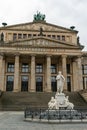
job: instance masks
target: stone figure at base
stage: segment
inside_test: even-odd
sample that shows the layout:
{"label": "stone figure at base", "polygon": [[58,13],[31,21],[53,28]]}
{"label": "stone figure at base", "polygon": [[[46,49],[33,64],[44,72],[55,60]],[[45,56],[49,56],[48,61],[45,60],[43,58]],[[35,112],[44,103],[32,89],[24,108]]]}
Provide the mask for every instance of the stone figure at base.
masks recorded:
{"label": "stone figure at base", "polygon": [[67,109],[73,109],[74,108],[74,104],[70,102],[69,101],[69,96],[66,96],[64,102],[65,106],[67,106]]}
{"label": "stone figure at base", "polygon": [[51,99],[48,103],[48,108],[51,109],[58,109],[57,106],[57,102],[55,98],[53,97],[51,97]]}
{"label": "stone figure at base", "polygon": [[65,79],[63,75],[62,76],[61,72],[60,70],[56,78],[57,82],[57,92],[62,93],[63,92],[63,88]]}

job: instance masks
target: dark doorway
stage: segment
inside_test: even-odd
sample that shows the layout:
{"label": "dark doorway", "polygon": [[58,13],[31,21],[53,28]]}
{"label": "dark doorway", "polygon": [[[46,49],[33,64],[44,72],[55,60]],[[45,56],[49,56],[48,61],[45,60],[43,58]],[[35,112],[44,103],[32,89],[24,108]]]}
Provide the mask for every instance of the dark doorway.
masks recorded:
{"label": "dark doorway", "polygon": [[69,76],[67,76],[67,89],[70,93],[71,91],[71,77]]}
{"label": "dark doorway", "polygon": [[41,76],[37,76],[36,79],[36,92],[42,92],[43,90],[43,77]]}
{"label": "dark doorway", "polygon": [[22,76],[21,83],[21,91],[28,91],[28,76]]}
{"label": "dark doorway", "polygon": [[57,85],[56,76],[51,76],[51,88],[52,92],[56,92],[57,90]]}
{"label": "dark doorway", "polygon": [[6,91],[13,91],[14,78],[14,76],[7,76],[7,80],[6,87]]}

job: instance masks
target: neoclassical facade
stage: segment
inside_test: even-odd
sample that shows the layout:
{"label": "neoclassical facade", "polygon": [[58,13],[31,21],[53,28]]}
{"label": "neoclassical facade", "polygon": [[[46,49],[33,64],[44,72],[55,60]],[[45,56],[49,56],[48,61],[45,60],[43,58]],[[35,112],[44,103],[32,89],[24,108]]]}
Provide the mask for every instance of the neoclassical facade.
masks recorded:
{"label": "neoclassical facade", "polygon": [[58,74],[58,71],[61,71],[64,76],[66,80],[64,86],[64,90],[69,91],[78,91],[83,89],[87,89],[87,53],[82,51],[83,47],[79,42],[79,39],[77,35],[78,33],[79,32],[71,28],[66,28],[55,25],[48,23],[43,19],[35,19],[35,17],[33,22],[15,25],[9,26],[0,27],[0,90],[4,91],[21,92],[19,91],[38,92],[53,92],[57,91],[56,75]]}

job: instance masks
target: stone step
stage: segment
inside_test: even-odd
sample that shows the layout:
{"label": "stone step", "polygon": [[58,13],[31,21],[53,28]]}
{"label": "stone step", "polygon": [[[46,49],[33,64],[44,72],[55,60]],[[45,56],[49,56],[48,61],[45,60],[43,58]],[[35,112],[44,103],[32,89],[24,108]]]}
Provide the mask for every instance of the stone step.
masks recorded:
{"label": "stone step", "polygon": [[[31,92],[4,92],[1,97],[0,100],[0,109],[7,110],[12,110],[10,109],[15,110],[13,109],[18,110],[20,110],[18,109],[23,110],[26,106],[39,107],[48,107],[48,103],[53,95],[54,97],[55,95],[55,93],[51,93],[39,92],[35,93],[37,92],[34,93],[34,92],[29,93]],[[87,107],[87,104],[83,99],[78,92],[65,92],[65,95],[69,96],[69,101],[73,103],[76,106],[74,107],[81,106],[79,107],[83,106],[85,107],[86,105]]]}

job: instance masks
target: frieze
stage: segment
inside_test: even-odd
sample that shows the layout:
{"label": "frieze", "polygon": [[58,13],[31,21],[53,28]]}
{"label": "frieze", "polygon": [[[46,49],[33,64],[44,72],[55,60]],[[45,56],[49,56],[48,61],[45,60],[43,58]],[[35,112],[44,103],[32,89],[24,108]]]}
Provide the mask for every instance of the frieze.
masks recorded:
{"label": "frieze", "polygon": [[14,43],[12,43],[12,46],[16,47],[15,46],[19,47],[20,46],[25,47],[26,45],[26,47],[31,46],[38,47],[36,46],[40,47],[38,46],[43,47],[56,47],[60,48],[58,47],[66,48],[70,48],[68,49],[73,48],[78,48],[76,46],[64,43],[60,43],[56,41],[52,41],[48,39],[41,38],[39,39],[40,38],[35,39],[37,38],[26,41],[23,41],[19,42],[21,41]]}

